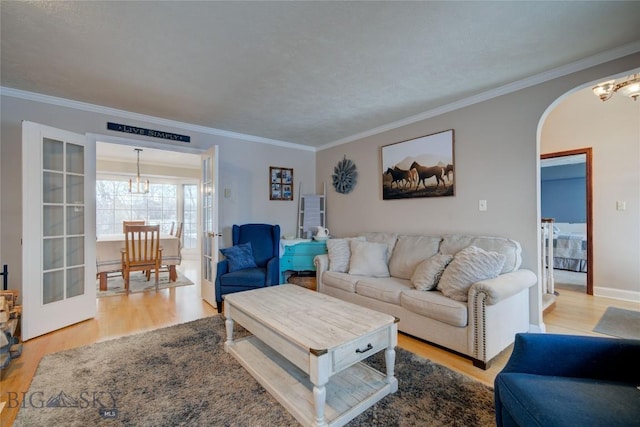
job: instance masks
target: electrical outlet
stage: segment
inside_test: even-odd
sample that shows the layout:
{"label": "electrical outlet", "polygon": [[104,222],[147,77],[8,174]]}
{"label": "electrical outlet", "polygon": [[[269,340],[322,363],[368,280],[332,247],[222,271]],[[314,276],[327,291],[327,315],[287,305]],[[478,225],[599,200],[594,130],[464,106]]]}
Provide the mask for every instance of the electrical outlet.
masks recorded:
{"label": "electrical outlet", "polygon": [[626,201],[617,201],[616,204],[616,209],[619,211],[625,211],[626,209]]}
{"label": "electrical outlet", "polygon": [[225,188],[224,191],[224,197],[226,198],[230,198],[231,196],[231,190],[229,188]]}
{"label": "electrical outlet", "polygon": [[482,211],[487,211],[487,200],[479,200],[479,210]]}

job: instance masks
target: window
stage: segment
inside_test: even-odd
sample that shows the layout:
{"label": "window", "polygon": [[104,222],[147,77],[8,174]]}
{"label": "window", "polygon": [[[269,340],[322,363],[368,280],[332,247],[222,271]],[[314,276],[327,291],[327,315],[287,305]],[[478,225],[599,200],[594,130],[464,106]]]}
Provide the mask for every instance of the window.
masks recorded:
{"label": "window", "polygon": [[162,233],[169,233],[172,221],[177,223],[178,202],[177,191],[179,185],[168,183],[150,183],[149,194],[131,194],[128,190],[128,180],[98,179],[96,183],[96,228],[97,235],[122,233],[122,221],[129,220],[144,220],[150,224],[160,224]]}
{"label": "window", "polygon": [[197,220],[198,208],[198,185],[192,184],[184,184],[183,187],[183,232],[182,236],[184,248],[197,248],[197,228],[198,224]]}

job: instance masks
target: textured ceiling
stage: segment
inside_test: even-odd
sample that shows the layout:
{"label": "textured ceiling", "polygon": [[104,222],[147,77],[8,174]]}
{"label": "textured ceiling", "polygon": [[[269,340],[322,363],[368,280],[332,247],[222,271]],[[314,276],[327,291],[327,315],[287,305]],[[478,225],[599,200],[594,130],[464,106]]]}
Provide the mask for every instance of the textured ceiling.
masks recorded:
{"label": "textured ceiling", "polygon": [[326,145],[586,58],[623,45],[637,45],[640,40],[640,2],[258,2],[135,2],[17,2],[4,0],[1,4],[1,86],[33,92],[264,138],[314,146]]}

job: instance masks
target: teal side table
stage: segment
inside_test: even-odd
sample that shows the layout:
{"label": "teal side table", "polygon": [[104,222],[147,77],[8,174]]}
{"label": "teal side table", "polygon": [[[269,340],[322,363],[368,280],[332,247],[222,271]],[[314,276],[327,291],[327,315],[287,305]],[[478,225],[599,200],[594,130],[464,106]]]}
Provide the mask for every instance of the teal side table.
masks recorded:
{"label": "teal side table", "polygon": [[284,253],[280,260],[280,267],[281,283],[286,283],[286,279],[285,275],[286,271],[315,271],[316,269],[313,261],[315,256],[321,254],[326,254],[327,252],[326,242],[324,241],[304,240],[292,245],[286,245]]}

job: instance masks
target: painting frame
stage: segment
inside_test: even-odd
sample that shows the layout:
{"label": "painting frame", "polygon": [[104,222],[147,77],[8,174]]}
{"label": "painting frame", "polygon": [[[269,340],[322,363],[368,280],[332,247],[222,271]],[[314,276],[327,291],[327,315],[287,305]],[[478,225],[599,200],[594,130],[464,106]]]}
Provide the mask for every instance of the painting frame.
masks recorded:
{"label": "painting frame", "polygon": [[454,156],[455,136],[454,128],[386,145],[381,147],[381,187],[383,200],[392,200],[414,198],[455,196],[455,160]]}
{"label": "painting frame", "polygon": [[270,200],[276,200],[293,201],[293,192],[294,188],[293,183],[293,168],[277,167],[269,166],[269,196]]}

